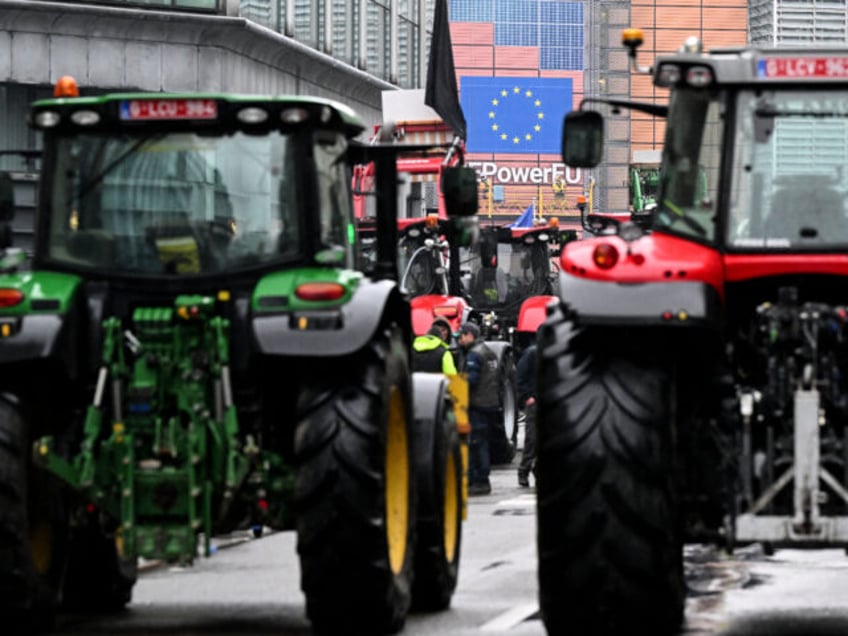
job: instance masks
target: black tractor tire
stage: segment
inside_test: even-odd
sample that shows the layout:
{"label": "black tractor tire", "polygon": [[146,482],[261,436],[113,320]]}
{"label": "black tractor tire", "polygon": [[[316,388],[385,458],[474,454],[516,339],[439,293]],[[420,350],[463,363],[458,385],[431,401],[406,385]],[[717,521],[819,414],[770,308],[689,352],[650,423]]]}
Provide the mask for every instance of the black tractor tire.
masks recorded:
{"label": "black tractor tire", "polygon": [[24,633],[48,630],[52,627],[59,602],[59,594],[66,550],[66,509],[62,489],[57,480],[47,473],[33,466],[31,459],[31,442],[25,420],[17,405],[0,396],[0,624],[11,627],[11,633]]}
{"label": "black tractor tire", "polygon": [[538,424],[537,507],[540,611],[548,634],[632,634],[634,630],[657,636],[678,633],[683,617],[685,597],[680,512],[674,489],[674,453],[672,435],[674,412],[673,375],[649,353],[623,352],[573,325],[558,308],[541,327],[539,347],[540,374]]}
{"label": "black tractor tire", "polygon": [[492,346],[498,356],[499,390],[500,403],[498,424],[495,429],[490,430],[489,446],[490,450],[490,460],[492,465],[506,465],[512,462],[516,453],[518,418],[517,392],[515,363],[512,351],[508,344],[499,342],[497,347]]}
{"label": "black tractor tire", "polygon": [[442,374],[416,373],[414,377],[415,431],[415,476],[418,488],[417,538],[412,593],[412,605],[415,610],[428,612],[445,610],[449,607],[458,579],[462,530],[462,507],[463,503],[462,472],[463,468],[461,444],[448,387],[448,381]]}
{"label": "black tractor tire", "polygon": [[306,612],[317,634],[373,635],[398,632],[403,626],[410,607],[415,541],[416,492],[413,471],[413,427],[409,348],[395,329],[380,333],[352,359],[333,361],[307,379],[298,401],[298,422],[295,437],[296,480],[295,493],[297,544],[301,568],[301,587],[306,599]]}
{"label": "black tractor tire", "polygon": [[107,531],[99,525],[96,519],[90,519],[79,526],[72,529],[67,567],[63,589],[63,609],[70,611],[91,612],[115,612],[121,610],[131,601],[133,588],[138,577],[137,559],[124,557],[121,553],[121,537],[113,531]]}

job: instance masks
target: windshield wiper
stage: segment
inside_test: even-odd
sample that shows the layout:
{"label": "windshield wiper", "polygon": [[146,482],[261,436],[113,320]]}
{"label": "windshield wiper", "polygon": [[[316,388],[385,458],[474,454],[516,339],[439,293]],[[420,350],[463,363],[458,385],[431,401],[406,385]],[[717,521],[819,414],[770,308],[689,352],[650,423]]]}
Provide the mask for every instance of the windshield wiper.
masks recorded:
{"label": "windshield wiper", "polygon": [[156,133],[143,137],[135,142],[124,152],[104,167],[100,172],[96,174],[89,180],[80,186],[75,196],[78,200],[83,198],[93,189],[102,182],[107,175],[113,171],[129,157],[134,154],[145,144],[151,141],[157,141],[164,137],[164,133]]}

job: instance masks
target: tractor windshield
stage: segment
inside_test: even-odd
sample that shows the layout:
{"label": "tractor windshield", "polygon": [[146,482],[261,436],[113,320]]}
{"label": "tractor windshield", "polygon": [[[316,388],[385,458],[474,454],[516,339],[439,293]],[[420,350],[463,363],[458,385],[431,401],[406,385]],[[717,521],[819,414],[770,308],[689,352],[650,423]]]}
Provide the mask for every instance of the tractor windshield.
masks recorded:
{"label": "tractor windshield", "polygon": [[729,246],[741,249],[786,249],[799,250],[844,247],[848,241],[848,217],[846,213],[846,166],[848,162],[848,95],[845,90],[807,89],[803,90],[769,90],[740,92],[737,102],[737,119],[732,191],[727,241]]}
{"label": "tractor windshield", "polygon": [[[53,180],[50,186],[50,223],[45,250],[50,260],[81,268],[121,274],[164,275],[219,274],[302,257],[304,246],[299,203],[308,193],[303,192],[306,153],[294,149],[309,137],[273,133],[263,137],[238,133],[223,137],[203,136],[190,133],[114,135],[83,135],[56,138],[53,150]],[[343,138],[325,139],[328,133],[315,133],[314,148],[322,249],[349,255],[348,223],[350,211],[345,189],[350,182],[343,163],[338,161],[345,147]]]}
{"label": "tractor windshield", "polygon": [[674,92],[670,101],[660,189],[660,199],[654,221],[654,227],[659,230],[682,234],[693,239],[706,242],[714,240],[717,191],[722,153],[722,141],[724,122],[721,103],[718,95],[707,91],[682,89]]}
{"label": "tractor windshield", "polygon": [[542,241],[525,241],[493,242],[490,246],[485,232],[475,247],[461,250],[462,269],[465,273],[463,281],[473,308],[483,310],[493,310],[517,307],[528,297],[551,293],[552,268],[548,242]]}

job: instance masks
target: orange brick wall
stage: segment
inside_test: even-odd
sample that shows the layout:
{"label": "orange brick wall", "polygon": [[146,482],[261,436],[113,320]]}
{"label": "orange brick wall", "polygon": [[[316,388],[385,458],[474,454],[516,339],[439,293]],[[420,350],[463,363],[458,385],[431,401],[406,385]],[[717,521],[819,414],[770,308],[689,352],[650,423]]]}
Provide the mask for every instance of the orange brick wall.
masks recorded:
{"label": "orange brick wall", "polygon": [[[675,52],[689,36],[698,36],[707,50],[720,47],[744,45],[747,41],[747,0],[632,0],[630,25],[643,29],[645,42],[639,51],[639,59],[642,66],[648,66],[659,55]],[[662,146],[665,128],[663,122],[634,112],[631,119],[631,153],[636,150],[659,150]],[[667,99],[667,91],[655,88],[649,76],[634,74],[631,79],[631,95],[633,99],[647,101],[656,100],[661,102]]]}

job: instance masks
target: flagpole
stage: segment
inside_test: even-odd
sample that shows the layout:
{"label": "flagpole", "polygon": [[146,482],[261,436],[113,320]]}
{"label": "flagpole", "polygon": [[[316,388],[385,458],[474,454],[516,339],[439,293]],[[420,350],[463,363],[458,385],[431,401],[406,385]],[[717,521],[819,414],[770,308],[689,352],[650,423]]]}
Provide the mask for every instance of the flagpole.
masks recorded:
{"label": "flagpole", "polygon": [[541,222],[544,216],[543,193],[542,187],[540,184],[538,187],[539,211],[538,217]]}
{"label": "flagpole", "polygon": [[488,212],[488,216],[491,220],[493,212],[493,192],[494,184],[490,183],[487,193]]}

